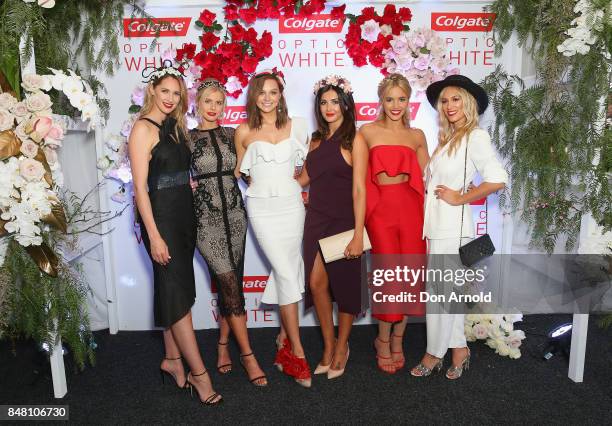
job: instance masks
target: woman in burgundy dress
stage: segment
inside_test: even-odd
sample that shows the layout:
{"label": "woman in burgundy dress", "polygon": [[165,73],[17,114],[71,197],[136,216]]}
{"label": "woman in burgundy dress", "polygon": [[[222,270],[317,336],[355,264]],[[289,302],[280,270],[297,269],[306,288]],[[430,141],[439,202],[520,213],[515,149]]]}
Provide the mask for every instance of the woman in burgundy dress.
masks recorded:
{"label": "woman in burgundy dress", "polygon": [[[350,82],[340,76],[329,76],[315,84],[315,113],[318,129],[313,135],[306,161],[298,180],[302,186],[310,185],[308,205],[304,228],[304,262],[306,274],[306,309],[314,304],[321,328],[324,344],[322,359],[313,374],[326,374],[329,380],[342,375],[349,356],[348,339],[355,316],[362,311],[361,283],[364,221],[365,217],[365,175],[367,168],[367,147],[355,127],[355,108]],[[355,236],[345,249],[345,258],[325,264],[320,251],[319,240],[355,228]],[[332,301],[338,304],[338,338],[335,338]]]}

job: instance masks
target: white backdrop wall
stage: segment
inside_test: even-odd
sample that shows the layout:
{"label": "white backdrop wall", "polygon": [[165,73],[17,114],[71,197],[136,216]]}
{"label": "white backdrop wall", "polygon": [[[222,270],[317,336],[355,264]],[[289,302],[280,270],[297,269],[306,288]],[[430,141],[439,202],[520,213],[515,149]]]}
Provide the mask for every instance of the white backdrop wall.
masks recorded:
{"label": "white backdrop wall", "polygon": [[[330,73],[340,74],[348,78],[353,84],[359,124],[375,119],[377,110],[377,85],[383,76],[372,66],[354,67],[344,48],[343,41],[347,28],[346,23],[341,32],[315,33],[302,29],[288,34],[282,27],[280,20],[256,21],[255,27],[258,31],[269,30],[273,36],[273,54],[258,69],[277,67],[283,71],[287,81],[286,96],[290,114],[304,117],[314,126],[312,87],[315,81]],[[467,27],[460,28],[451,23],[458,13],[482,13],[482,8],[488,2],[468,1],[449,1],[443,2],[421,1],[370,2],[348,1],[346,13],[358,14],[363,7],[374,5],[381,12],[387,2],[410,7],[413,14],[411,28],[426,27],[436,29],[446,42],[451,59],[461,72],[478,82],[500,62],[511,72],[521,73],[521,51],[513,45],[505,49],[502,57],[494,58],[492,35],[480,29]],[[141,83],[141,70],[148,65],[160,65],[160,53],[171,47],[177,48],[187,41],[198,44],[201,31],[193,24],[204,7],[216,13],[221,20],[223,1],[198,1],[172,2],[148,1],[147,12],[166,21],[181,18],[188,23],[185,36],[161,36],[153,52],[149,48],[152,37],[120,37],[121,65],[116,75],[105,81],[111,101],[111,117],[104,132],[108,134],[119,132],[122,122],[126,119],[132,90]],[[116,296],[119,330],[140,330],[153,328],[152,307],[153,288],[150,262],[142,245],[131,214],[126,214],[114,223],[115,229],[110,239],[113,255]],[[278,326],[276,307],[260,305],[259,301],[269,272],[269,267],[249,231],[246,248],[244,283],[249,327]],[[194,261],[196,275],[197,299],[193,309],[194,324],[197,329],[218,327],[217,298],[216,293],[212,293],[205,265],[198,253]],[[423,95],[412,94],[412,126],[423,129],[431,152],[436,147],[436,115]],[[493,195],[489,200],[489,231],[497,248],[502,247],[502,219],[497,206],[497,200]],[[245,95],[237,99],[229,98],[225,124],[235,126],[244,120]],[[477,233],[484,233],[485,216],[483,205],[474,205],[473,210]],[[301,322],[304,326],[316,324],[314,313],[303,314]],[[114,183],[108,185],[108,196],[117,191],[118,185]],[[130,25],[130,13],[126,11],[124,25]],[[358,324],[369,323],[371,318],[367,314]],[[486,127],[490,111],[481,124]]]}

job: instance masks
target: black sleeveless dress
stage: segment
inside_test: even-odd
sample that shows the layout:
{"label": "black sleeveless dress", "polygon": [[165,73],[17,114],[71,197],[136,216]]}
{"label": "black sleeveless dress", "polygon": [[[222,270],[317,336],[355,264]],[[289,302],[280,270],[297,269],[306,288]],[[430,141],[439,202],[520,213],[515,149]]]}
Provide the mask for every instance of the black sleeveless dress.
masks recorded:
{"label": "black sleeveless dress", "polygon": [[[160,126],[152,120],[143,118],[159,127],[159,141],[154,147],[151,153],[152,157],[149,162],[148,177],[149,196],[155,223],[161,236],[167,245],[171,259],[166,267],[152,260],[154,277],[154,318],[156,326],[167,328],[182,318],[188,313],[195,301],[195,286],[193,260],[196,242],[196,223],[193,206],[193,197],[189,180],[191,156],[185,137],[180,134],[178,142],[175,135],[176,119],[169,117]],[[150,241],[143,223],[139,219],[143,242],[150,257],[151,253]]]}
{"label": "black sleeveless dress", "polygon": [[234,128],[221,126],[210,130],[193,129],[189,133],[189,146],[192,152],[192,179],[198,183],[194,193],[194,204],[197,221],[197,247],[206,262],[211,278],[216,284],[219,300],[219,310],[223,317],[245,314],[245,301],[243,291],[243,272],[247,218],[241,192],[234,174],[237,159],[234,141]]}
{"label": "black sleeveless dress", "polygon": [[[313,305],[309,284],[310,275],[317,255],[320,251],[319,240],[355,228],[352,193],[352,167],[347,163],[342,155],[340,142],[333,138],[321,141],[317,148],[307,154],[306,165],[310,180],[309,199],[304,228],[304,248],[303,252],[306,281],[306,291],[305,304],[307,309]],[[361,281],[364,265],[363,257],[355,259],[341,259],[324,265],[328,276],[330,291],[333,299],[337,304],[339,311],[356,315],[362,312],[366,304]]]}

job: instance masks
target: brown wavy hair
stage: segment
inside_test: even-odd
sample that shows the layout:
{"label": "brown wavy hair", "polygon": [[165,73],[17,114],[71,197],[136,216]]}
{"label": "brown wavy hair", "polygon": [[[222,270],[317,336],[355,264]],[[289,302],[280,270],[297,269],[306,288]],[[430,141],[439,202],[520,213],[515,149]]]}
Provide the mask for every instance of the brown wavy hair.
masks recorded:
{"label": "brown wavy hair", "polygon": [[248,86],[246,107],[247,117],[247,122],[250,129],[260,129],[262,126],[262,120],[261,113],[257,105],[257,99],[264,85],[267,80],[273,80],[277,83],[281,95],[277,109],[277,116],[275,126],[278,130],[282,128],[287,124],[289,118],[287,106],[284,94],[284,88],[277,76],[273,74],[260,74],[253,77],[250,81]]}
{"label": "brown wavy hair", "polygon": [[[384,98],[388,92],[390,90],[394,87],[398,87],[406,93],[408,100],[410,99],[412,90],[407,78],[398,73],[391,73],[379,83],[378,90],[378,95],[380,108],[377,120],[382,120],[384,114],[384,110],[383,106]],[[403,121],[406,128],[410,128],[410,104],[408,101],[408,106],[403,116]]]}
{"label": "brown wavy hair", "polygon": [[176,107],[168,116],[175,118],[177,123],[175,130],[175,142],[179,142],[181,137],[187,134],[187,127],[185,115],[188,109],[188,92],[184,80],[173,75],[166,75],[161,78],[151,81],[146,88],[144,101],[138,117],[143,117],[147,114],[150,113],[154,105],[153,95],[150,94],[149,88],[156,88],[163,81],[168,78],[173,78],[179,83],[180,89],[180,100]]}

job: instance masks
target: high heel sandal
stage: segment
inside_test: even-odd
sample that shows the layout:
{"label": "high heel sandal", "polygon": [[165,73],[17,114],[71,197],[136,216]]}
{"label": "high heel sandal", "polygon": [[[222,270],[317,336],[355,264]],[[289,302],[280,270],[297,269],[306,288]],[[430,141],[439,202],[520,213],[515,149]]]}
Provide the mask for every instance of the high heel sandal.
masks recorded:
{"label": "high heel sandal", "polygon": [[[254,386],[259,387],[264,387],[268,385],[267,378],[265,374],[252,379],[249,378],[249,380]],[[240,357],[240,362],[241,364],[248,376],[248,372],[242,360],[246,357],[253,356],[254,356],[253,352],[252,352],[248,354],[241,354]],[[261,380],[262,379],[266,380],[264,381],[266,382],[257,382]]]}
{"label": "high heel sandal", "polygon": [[334,379],[339,377],[343,375],[349,358],[350,353],[350,349],[347,343],[347,351],[345,365],[342,369],[338,369],[338,370],[330,368],[327,373],[327,378],[330,379]]}
{"label": "high heel sandal", "polygon": [[393,362],[389,363],[381,363],[380,360],[392,360],[392,356],[386,357],[378,354],[378,349],[375,342],[377,340],[383,344],[388,344],[390,341],[384,341],[377,336],[374,343],[374,347],[376,352],[377,363],[377,367],[383,372],[387,374],[395,374],[397,370]]}
{"label": "high heel sandal", "polygon": [[440,358],[432,368],[427,367],[421,362],[410,371],[411,375],[415,377],[423,377],[430,376],[435,369],[437,373],[441,371],[443,366],[443,358]]}
{"label": "high heel sandal", "polygon": [[291,347],[290,341],[285,337],[281,343],[280,338],[280,334],[275,340],[277,351],[273,365],[274,364],[280,372],[283,372],[283,365],[289,362]]}
{"label": "high heel sandal", "polygon": [[446,373],[446,377],[450,380],[455,380],[460,378],[464,370],[468,370],[470,365],[471,352],[470,352],[469,348],[465,348],[467,349],[467,355],[464,359],[459,366],[451,365]]}
{"label": "high heel sandal", "polygon": [[[231,372],[232,370],[232,363],[230,362],[231,363],[221,365],[216,367],[219,373],[222,374],[227,374]],[[229,339],[227,342],[223,343],[220,341],[218,341],[218,346],[227,346],[229,343]],[[227,369],[225,368],[230,367]]]}
{"label": "high heel sandal", "polygon": [[[188,387],[188,383],[187,379],[183,385],[184,386],[180,386],[177,379],[176,375],[174,373],[164,370],[160,365],[160,375],[162,383],[162,385],[165,384],[165,376],[167,375],[173,378],[178,388],[183,389],[187,388]],[[181,357],[175,358],[170,358],[164,357],[164,360],[175,361],[175,360],[179,360],[183,359]]]}
{"label": "high heel sandal", "polygon": [[295,381],[300,385],[307,388],[310,388],[312,383],[310,369],[305,358],[298,357],[289,351],[284,364],[283,365],[283,372],[288,375],[294,378]]}
{"label": "high heel sandal", "polygon": [[[396,371],[401,370],[405,365],[405,358],[403,354],[403,350],[401,351],[391,351],[391,354],[402,354],[402,358],[396,361],[393,361]],[[392,339],[393,337],[402,339],[403,335],[398,336],[393,333],[392,332],[391,337]]]}
{"label": "high heel sandal", "polygon": [[[223,400],[222,396],[218,393],[213,391],[214,392],[203,401],[200,396],[199,392],[196,387],[196,392],[201,403],[208,406],[219,405]],[[189,381],[189,376],[196,377],[204,375],[208,373],[205,369],[203,373],[197,374],[193,374],[189,372],[187,377],[187,381],[190,385],[190,394],[193,399],[193,388],[195,387],[193,383]],[[212,383],[211,386],[212,388]]]}

